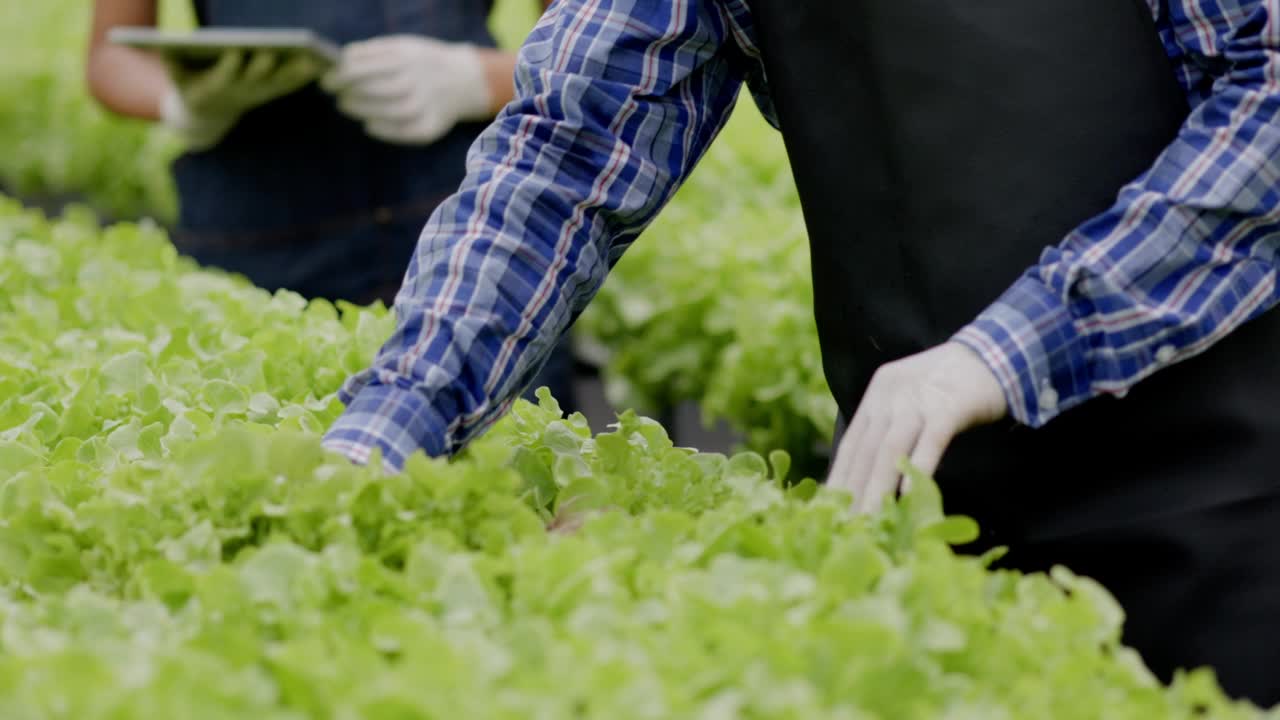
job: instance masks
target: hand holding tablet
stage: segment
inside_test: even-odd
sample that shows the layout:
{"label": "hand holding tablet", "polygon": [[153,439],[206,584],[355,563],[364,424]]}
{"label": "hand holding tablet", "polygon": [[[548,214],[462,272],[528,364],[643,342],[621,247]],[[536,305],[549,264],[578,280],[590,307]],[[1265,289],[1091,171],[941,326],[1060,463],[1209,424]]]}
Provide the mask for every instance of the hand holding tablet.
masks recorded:
{"label": "hand holding tablet", "polygon": [[166,64],[174,87],[161,103],[162,121],[181,136],[189,149],[197,151],[212,147],[233,127],[244,113],[268,102],[294,92],[318,78],[341,55],[336,47],[305,30],[270,30],[211,28],[181,34],[133,27],[113,29],[108,37],[112,42],[157,52]]}

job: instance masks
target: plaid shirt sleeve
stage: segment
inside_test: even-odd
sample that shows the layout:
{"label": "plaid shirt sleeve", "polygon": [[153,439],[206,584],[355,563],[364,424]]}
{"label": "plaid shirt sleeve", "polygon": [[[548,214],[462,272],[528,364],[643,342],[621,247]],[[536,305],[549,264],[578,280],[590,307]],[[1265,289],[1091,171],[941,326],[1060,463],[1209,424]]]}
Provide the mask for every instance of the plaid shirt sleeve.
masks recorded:
{"label": "plaid shirt sleeve", "polygon": [[377,452],[387,470],[396,471],[418,450],[435,457],[455,453],[497,419],[534,377],[562,333],[600,287],[609,268],[669,199],[725,123],[749,71],[750,53],[742,42],[743,18],[734,16],[740,0],[558,0],[543,16],[517,55],[516,98],[473,145],[462,187],[433,213],[424,230],[395,304],[397,327],[369,369],[351,378],[338,395],[347,408],[325,434],[324,445],[364,464]]}
{"label": "plaid shirt sleeve", "polygon": [[[1138,382],[1165,367],[1201,353],[1242,324],[1272,307],[1276,301],[1276,254],[1280,230],[1280,0],[1184,1],[1154,3],[1168,7],[1161,20],[1171,55],[1196,58],[1181,70],[1193,97],[1194,109],[1176,139],[1145,174],[1124,188],[1112,208],[1080,226],[1059,245],[1046,250],[1039,261],[954,339],[977,351],[1001,382],[1014,418],[1036,428],[1070,408],[1101,394],[1123,395]],[[1221,69],[1197,83],[1193,67]]]}

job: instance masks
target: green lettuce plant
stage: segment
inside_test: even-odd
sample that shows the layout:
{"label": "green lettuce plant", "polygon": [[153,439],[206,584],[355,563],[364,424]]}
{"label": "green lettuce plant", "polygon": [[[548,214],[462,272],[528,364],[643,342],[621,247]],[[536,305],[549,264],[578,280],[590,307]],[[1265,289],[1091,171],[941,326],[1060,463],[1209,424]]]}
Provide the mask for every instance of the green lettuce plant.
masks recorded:
{"label": "green lettuce plant", "polygon": [[232,276],[200,270],[175,255],[161,231],[143,224],[98,229],[87,213],[52,221],[0,199],[0,717],[16,720],[481,718],[1255,718],[1263,711],[1225,696],[1208,669],[1183,674],[1164,687],[1119,640],[1124,615],[1105,589],[1060,567],[1048,576],[993,571],[987,559],[954,552],[977,531],[970,519],[947,516],[938,486],[917,476],[913,492],[872,517],[851,516],[848,498],[794,472],[788,453],[716,455],[676,447],[659,423],[626,411],[608,428],[591,428],[581,415],[566,417],[545,390],[538,405],[520,402],[504,420],[454,460],[413,457],[403,473],[389,476],[322,450],[318,436],[340,409],[333,393],[346,375],[365,366],[392,325],[387,309],[308,303],[289,293],[268,294]]}

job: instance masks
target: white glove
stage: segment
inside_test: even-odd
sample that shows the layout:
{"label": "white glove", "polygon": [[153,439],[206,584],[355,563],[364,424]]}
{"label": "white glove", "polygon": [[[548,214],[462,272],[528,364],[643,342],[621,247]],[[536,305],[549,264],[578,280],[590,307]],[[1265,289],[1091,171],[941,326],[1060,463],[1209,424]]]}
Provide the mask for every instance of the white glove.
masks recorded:
{"label": "white glove", "polygon": [[899,489],[911,490],[897,465],[905,459],[925,475],[934,475],[947,447],[959,433],[976,426],[997,422],[1008,413],[1004,392],[996,377],[978,355],[957,342],[950,342],[883,366],[876,372],[840,444],[827,484],[833,488],[853,493],[856,511],[869,514],[880,510],[885,499]]}
{"label": "white glove", "polygon": [[471,45],[447,43],[419,36],[397,35],[378,38],[345,46],[339,64],[321,79],[321,86],[336,96],[339,109],[345,114],[361,122],[370,137],[396,144],[430,144],[442,138],[459,122],[491,119],[493,101],[481,56],[477,48]]}
{"label": "white glove", "polygon": [[247,111],[295,91],[319,77],[319,68],[313,60],[300,55],[279,64],[275,53],[268,51],[257,52],[246,58],[241,52],[235,51],[223,54],[211,69],[191,71],[178,66],[169,66],[169,74],[174,86],[163,99],[161,105],[161,121],[181,136],[189,149],[199,151],[215,146]]}

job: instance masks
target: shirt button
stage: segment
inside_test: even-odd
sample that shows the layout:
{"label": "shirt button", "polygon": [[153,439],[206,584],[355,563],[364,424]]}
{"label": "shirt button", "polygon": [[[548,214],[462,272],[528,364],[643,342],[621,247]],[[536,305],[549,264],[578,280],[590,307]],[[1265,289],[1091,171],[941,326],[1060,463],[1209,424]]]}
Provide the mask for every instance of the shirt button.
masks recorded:
{"label": "shirt button", "polygon": [[1168,364],[1172,362],[1176,355],[1176,348],[1170,345],[1164,345],[1157,350],[1156,357],[1157,362],[1161,364]]}
{"label": "shirt button", "polygon": [[391,222],[394,216],[392,210],[386,207],[379,207],[373,213],[375,222],[381,225],[385,225]]}
{"label": "shirt button", "polygon": [[1039,405],[1042,410],[1047,411],[1055,411],[1059,402],[1059,397],[1057,391],[1051,387],[1044,387],[1039,396]]}

